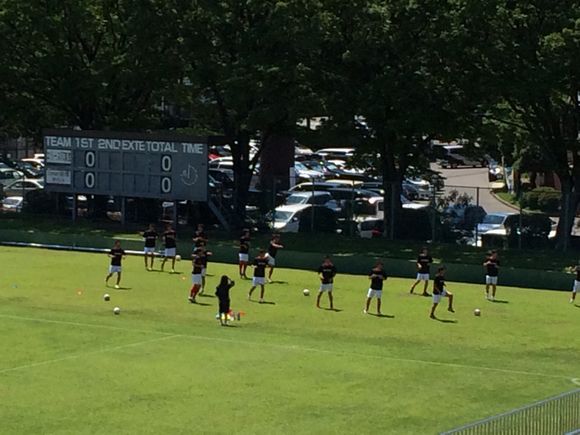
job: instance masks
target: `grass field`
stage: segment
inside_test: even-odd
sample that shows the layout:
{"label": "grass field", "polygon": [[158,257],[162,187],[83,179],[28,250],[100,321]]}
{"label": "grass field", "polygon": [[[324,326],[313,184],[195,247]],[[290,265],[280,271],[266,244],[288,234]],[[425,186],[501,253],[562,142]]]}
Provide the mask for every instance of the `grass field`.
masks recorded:
{"label": "grass field", "polygon": [[[5,434],[65,433],[69,434],[272,433],[391,433],[430,434],[575,388],[570,379],[580,377],[579,305],[568,304],[568,293],[499,288],[499,303],[484,301],[481,286],[448,283],[456,295],[456,315],[441,308],[438,316],[453,323],[427,319],[431,299],[407,295],[411,280],[391,279],[387,280],[383,312],[391,317],[364,316],[362,310],[368,283],[364,276],[338,276],[335,289],[337,312],[314,309],[317,278],[313,272],[278,269],[274,277],[278,282],[267,287],[267,300],[273,303],[261,305],[245,300],[249,282],[239,281],[232,291],[232,307],[247,314],[231,328],[220,327],[215,319],[216,299],[202,296],[200,306],[187,303],[191,269],[186,261],[179,264],[177,274],[144,271],[142,258],[127,258],[121,290],[104,289],[103,280],[108,264],[106,256],[30,249],[0,248],[0,337],[0,433]],[[236,277],[236,266],[210,264],[207,293],[212,294],[219,275],[226,273]],[[122,308],[122,315],[114,316],[111,309],[116,305]],[[311,297],[302,296],[302,288],[311,288]],[[483,311],[479,318],[471,314],[477,306]],[[102,301],[105,291],[112,295],[111,302]]]}

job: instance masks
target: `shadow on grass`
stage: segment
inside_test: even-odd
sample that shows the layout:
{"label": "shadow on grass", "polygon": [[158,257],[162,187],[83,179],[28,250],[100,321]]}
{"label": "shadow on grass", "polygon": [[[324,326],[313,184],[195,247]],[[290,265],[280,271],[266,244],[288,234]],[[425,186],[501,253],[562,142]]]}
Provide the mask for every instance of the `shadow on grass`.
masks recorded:
{"label": "shadow on grass", "polygon": [[395,317],[394,315],[382,314],[370,313],[366,313],[368,314],[375,317],[379,318],[383,318],[394,319]]}
{"label": "shadow on grass", "polygon": [[220,324],[220,326],[230,328],[236,328],[239,326],[235,325],[229,323],[227,324]]}
{"label": "shadow on grass", "polygon": [[114,290],[132,290],[132,288],[130,287],[126,287],[120,286],[119,288],[115,288],[113,287]]}
{"label": "shadow on grass", "polygon": [[496,299],[491,301],[492,303],[505,304],[509,304],[509,301],[505,300],[500,300]]}
{"label": "shadow on grass", "polygon": [[457,320],[447,319],[441,319],[436,317],[432,319],[442,323],[451,324],[457,324],[458,322]]}
{"label": "shadow on grass", "polygon": [[215,296],[210,294],[206,294],[205,293],[201,294],[198,294],[198,297],[213,298],[215,298]]}
{"label": "shadow on grass", "polygon": [[192,305],[205,306],[210,306],[213,304],[205,303],[204,303],[196,301],[197,302],[193,302]]}
{"label": "shadow on grass", "polygon": [[330,308],[320,307],[320,309],[327,311],[337,312],[341,312],[343,311],[342,309],[334,308]]}
{"label": "shadow on grass", "polygon": [[261,302],[257,301],[253,301],[251,302],[259,303],[261,305],[276,305],[276,303],[272,301],[263,301]]}
{"label": "shadow on grass", "polygon": [[277,280],[273,280],[268,283],[270,284],[286,284],[287,286],[288,282],[286,281]]}

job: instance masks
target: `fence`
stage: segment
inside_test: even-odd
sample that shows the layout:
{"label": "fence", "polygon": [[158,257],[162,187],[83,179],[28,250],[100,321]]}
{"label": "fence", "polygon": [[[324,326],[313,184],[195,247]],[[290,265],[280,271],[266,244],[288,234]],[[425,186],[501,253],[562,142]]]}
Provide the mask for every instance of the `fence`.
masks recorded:
{"label": "fence", "polygon": [[499,435],[505,434],[516,435],[564,435],[580,433],[580,388],[527,406],[442,433],[441,435],[484,435],[488,434]]}

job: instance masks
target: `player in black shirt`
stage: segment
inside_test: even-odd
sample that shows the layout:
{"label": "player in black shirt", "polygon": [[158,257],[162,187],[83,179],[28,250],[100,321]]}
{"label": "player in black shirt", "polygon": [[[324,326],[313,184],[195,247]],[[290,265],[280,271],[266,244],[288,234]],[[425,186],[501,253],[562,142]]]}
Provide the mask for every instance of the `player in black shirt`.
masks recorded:
{"label": "player in black shirt", "polygon": [[572,268],[572,272],[576,274],[573,286],[571,297],[569,301],[570,303],[574,303],[576,296],[577,292],[580,291],[580,262],[578,265]]}
{"label": "player in black shirt", "polygon": [[261,287],[260,299],[259,302],[262,303],[264,302],[265,285],[266,280],[265,276],[266,268],[268,265],[268,259],[264,250],[260,250],[259,255],[255,258],[253,263],[254,267],[254,274],[252,286],[249,292],[248,296],[248,300],[250,300],[253,292],[257,286]]}
{"label": "player in black shirt", "polygon": [[205,248],[205,243],[202,243],[199,249],[200,249],[200,254],[202,261],[202,286],[199,294],[203,294],[205,288],[206,280],[207,269],[209,258],[214,254],[210,251],[207,251],[206,246]]}
{"label": "player in black shirt", "polygon": [[418,256],[416,264],[418,269],[416,280],[410,289],[410,293],[413,294],[415,288],[420,282],[424,282],[424,286],[422,296],[430,296],[427,290],[430,277],[430,265],[433,261],[432,257],[430,256],[427,248],[423,247],[420,252]]}
{"label": "player in black shirt", "polygon": [[439,267],[434,281],[433,290],[433,304],[429,318],[436,319],[435,315],[435,311],[442,297],[447,297],[449,301],[448,311],[454,313],[453,304],[453,294],[449,291],[447,289],[445,285],[445,276],[446,268],[442,266],[443,267]]}
{"label": "player in black shirt", "polygon": [[109,272],[105,280],[106,286],[108,286],[108,282],[111,277],[115,272],[117,274],[117,278],[115,288],[118,289],[120,283],[122,271],[122,261],[125,256],[125,251],[121,248],[121,244],[119,240],[115,240],[113,248],[109,251],[108,255],[111,259],[109,268]]}
{"label": "player in black shirt", "polygon": [[250,233],[249,229],[244,229],[240,238],[239,245],[239,271],[240,277],[246,279],[248,278],[246,274],[247,267],[249,262],[250,238]]}
{"label": "player in black shirt", "polygon": [[234,281],[229,279],[226,275],[221,276],[220,284],[216,288],[215,294],[218,299],[218,304],[220,323],[222,326],[226,326],[230,310],[230,289],[235,285]]}
{"label": "player in black shirt", "polygon": [[[153,270],[154,259],[155,255],[155,251],[158,235],[153,224],[150,224],[147,230],[142,233],[142,237],[144,238],[144,256],[145,268],[149,271]],[[148,261],[150,258],[150,266]]]}
{"label": "player in black shirt", "polygon": [[[499,265],[500,263],[497,256],[496,250],[489,252],[483,264],[486,270],[485,283],[486,281],[485,294],[486,299],[493,301],[495,300],[498,279]],[[489,294],[490,286],[492,291],[491,295]]]}
{"label": "player in black shirt", "polygon": [[176,249],[176,232],[169,223],[164,233],[163,234],[165,248],[164,257],[161,267],[161,271],[163,272],[166,261],[170,258],[172,261],[172,266],[171,273],[175,273]]}
{"label": "player in black shirt", "polygon": [[266,257],[267,257],[269,268],[270,268],[268,276],[268,281],[271,282],[272,275],[276,264],[276,256],[279,249],[283,249],[284,247],[280,242],[280,236],[275,234],[269,244],[268,251]]}
{"label": "player in black shirt", "polygon": [[202,224],[198,224],[196,231],[195,231],[193,239],[194,247],[197,247],[206,246],[208,242],[208,238],[204,230],[204,225]]}
{"label": "player in black shirt", "polygon": [[377,314],[381,317],[381,302],[383,286],[383,282],[388,278],[384,270],[383,264],[381,261],[377,261],[375,265],[368,275],[371,282],[370,287],[367,293],[367,296],[365,308],[363,311],[364,314],[367,314],[370,308],[371,300],[376,297],[377,301]]}
{"label": "player in black shirt", "polygon": [[189,301],[192,303],[196,303],[196,297],[200,291],[202,286],[202,282],[203,258],[203,248],[196,248],[192,256],[192,286],[190,292]]}
{"label": "player in black shirt", "polygon": [[333,310],[333,282],[337,272],[336,268],[328,256],[324,258],[324,259],[321,265],[318,269],[319,277],[321,281],[316,303],[316,307],[320,309],[320,303],[321,297],[324,292],[328,293],[330,305],[330,309]]}

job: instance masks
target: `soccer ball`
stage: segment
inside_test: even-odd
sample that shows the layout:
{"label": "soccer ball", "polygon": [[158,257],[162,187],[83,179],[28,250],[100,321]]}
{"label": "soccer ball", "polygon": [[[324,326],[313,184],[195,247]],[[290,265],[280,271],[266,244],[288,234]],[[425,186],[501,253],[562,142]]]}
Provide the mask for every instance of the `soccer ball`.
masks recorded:
{"label": "soccer ball", "polygon": [[119,307],[115,307],[113,310],[113,311],[115,315],[119,315],[121,311]]}
{"label": "soccer ball", "polygon": [[305,296],[309,296],[310,292],[308,289],[303,289],[303,295]]}
{"label": "soccer ball", "polygon": [[181,256],[180,255],[176,255],[176,261],[181,261]]}
{"label": "soccer ball", "polygon": [[104,301],[108,301],[110,300],[110,296],[109,294],[105,294],[103,297]]}
{"label": "soccer ball", "polygon": [[481,314],[481,310],[477,308],[474,311],[474,315],[476,316],[480,316]]}

